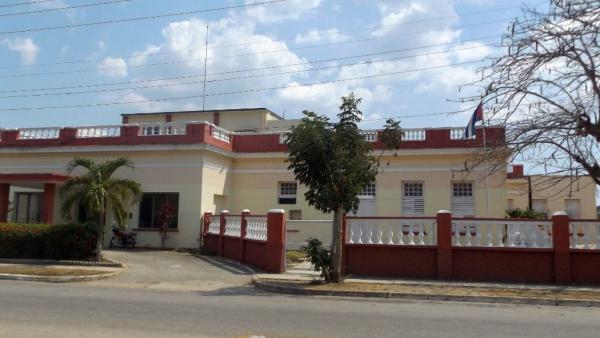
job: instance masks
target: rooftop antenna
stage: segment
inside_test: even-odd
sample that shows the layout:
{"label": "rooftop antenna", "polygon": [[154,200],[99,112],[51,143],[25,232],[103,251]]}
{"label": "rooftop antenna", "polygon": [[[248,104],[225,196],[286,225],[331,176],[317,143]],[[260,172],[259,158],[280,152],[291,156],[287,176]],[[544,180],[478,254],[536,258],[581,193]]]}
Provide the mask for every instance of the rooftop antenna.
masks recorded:
{"label": "rooftop antenna", "polygon": [[202,109],[204,112],[205,108],[205,97],[206,91],[207,71],[207,59],[208,41],[209,27],[207,24],[206,29],[205,50],[204,71],[203,91],[202,98]]}

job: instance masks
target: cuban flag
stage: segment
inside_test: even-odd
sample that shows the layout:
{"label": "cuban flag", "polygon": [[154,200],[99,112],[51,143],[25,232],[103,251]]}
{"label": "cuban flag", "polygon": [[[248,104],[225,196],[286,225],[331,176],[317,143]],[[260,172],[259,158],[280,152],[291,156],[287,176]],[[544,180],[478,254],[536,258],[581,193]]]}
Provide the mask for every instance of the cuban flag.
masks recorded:
{"label": "cuban flag", "polygon": [[469,123],[465,129],[464,135],[464,139],[468,139],[474,137],[476,132],[475,126],[476,122],[481,121],[483,121],[483,107],[482,103],[480,103],[475,110],[469,122]]}

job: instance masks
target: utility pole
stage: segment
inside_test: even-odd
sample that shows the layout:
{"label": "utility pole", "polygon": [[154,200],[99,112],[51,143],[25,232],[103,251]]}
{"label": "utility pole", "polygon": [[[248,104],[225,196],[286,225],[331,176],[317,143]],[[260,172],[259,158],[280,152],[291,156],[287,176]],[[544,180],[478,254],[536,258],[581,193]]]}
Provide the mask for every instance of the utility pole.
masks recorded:
{"label": "utility pole", "polygon": [[206,29],[205,50],[204,71],[203,91],[202,98],[202,109],[204,112],[205,108],[205,98],[206,92],[207,72],[207,61],[208,41],[209,27],[207,24]]}

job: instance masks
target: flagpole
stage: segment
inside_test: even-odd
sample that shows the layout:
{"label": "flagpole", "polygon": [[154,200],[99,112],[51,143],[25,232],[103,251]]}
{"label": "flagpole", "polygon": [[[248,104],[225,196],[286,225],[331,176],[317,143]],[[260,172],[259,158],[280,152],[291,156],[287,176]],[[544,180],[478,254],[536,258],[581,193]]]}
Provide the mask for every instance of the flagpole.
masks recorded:
{"label": "flagpole", "polygon": [[[490,203],[489,182],[489,172],[487,172],[485,177],[486,182],[486,201],[487,213],[487,217],[491,217],[492,216],[490,210]],[[488,152],[487,151],[487,146],[486,137],[485,126],[486,122],[485,117],[485,112],[482,108],[482,131],[483,141],[484,153]],[[487,171],[487,167],[486,170]]]}

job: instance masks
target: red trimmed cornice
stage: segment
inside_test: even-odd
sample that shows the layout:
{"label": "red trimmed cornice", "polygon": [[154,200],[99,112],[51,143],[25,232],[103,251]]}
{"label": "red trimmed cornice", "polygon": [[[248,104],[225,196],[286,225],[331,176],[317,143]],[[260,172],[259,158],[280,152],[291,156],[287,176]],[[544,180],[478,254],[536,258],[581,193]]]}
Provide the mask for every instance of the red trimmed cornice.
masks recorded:
{"label": "red trimmed cornice", "polygon": [[0,183],[58,183],[63,182],[69,179],[69,175],[65,175],[50,173],[12,173],[10,174],[0,174]]}

